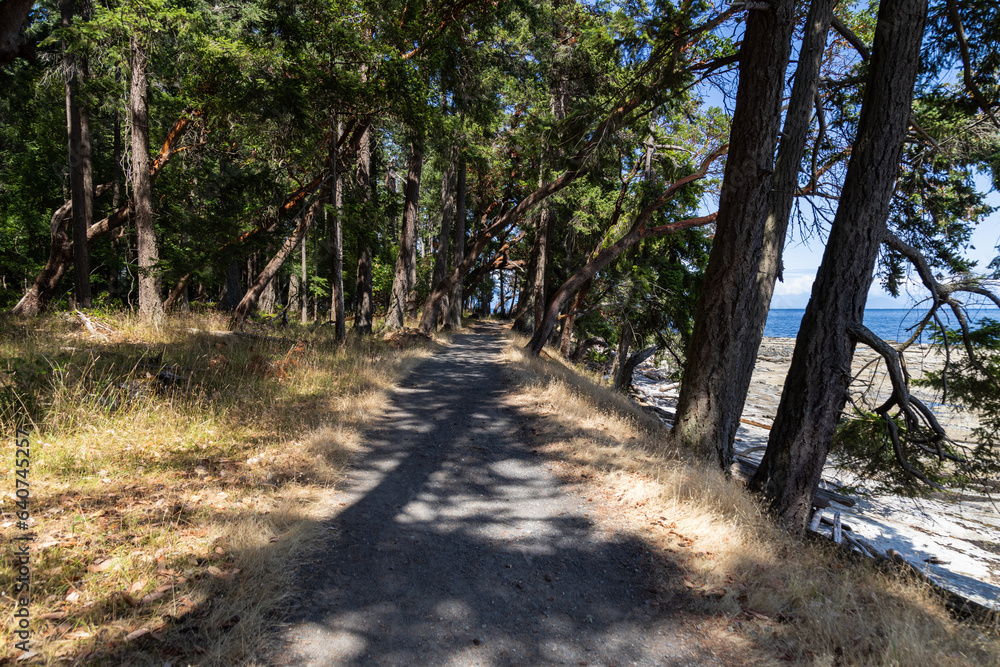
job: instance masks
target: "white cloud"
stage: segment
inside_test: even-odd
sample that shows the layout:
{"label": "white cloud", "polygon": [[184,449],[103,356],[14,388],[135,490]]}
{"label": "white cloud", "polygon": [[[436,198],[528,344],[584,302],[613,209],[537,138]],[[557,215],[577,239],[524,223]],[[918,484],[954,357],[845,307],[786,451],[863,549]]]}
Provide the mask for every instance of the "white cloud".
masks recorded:
{"label": "white cloud", "polygon": [[780,296],[807,294],[811,293],[812,285],[815,279],[815,272],[785,272],[784,281],[776,283],[775,287],[774,294]]}

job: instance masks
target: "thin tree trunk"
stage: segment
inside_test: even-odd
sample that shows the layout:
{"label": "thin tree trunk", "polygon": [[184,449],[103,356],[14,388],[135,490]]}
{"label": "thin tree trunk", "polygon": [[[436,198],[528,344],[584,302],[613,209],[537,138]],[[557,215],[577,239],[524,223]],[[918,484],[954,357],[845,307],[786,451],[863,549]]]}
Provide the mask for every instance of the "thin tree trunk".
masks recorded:
{"label": "thin tree trunk", "polygon": [[[354,329],[364,334],[370,334],[372,329],[373,314],[372,259],[370,245],[363,239],[358,256],[356,299],[356,308]],[[364,201],[368,201],[371,194],[371,189],[374,185],[371,178],[371,139],[369,130],[365,129],[358,151],[358,174],[360,182],[361,197]]]}
{"label": "thin tree trunk", "polygon": [[538,254],[532,283],[533,325],[538,328],[544,317],[546,302],[546,272],[548,264],[549,247],[552,229],[552,218],[550,208],[547,204],[543,203],[538,219],[537,230],[538,237],[537,250]]}
{"label": "thin tree trunk", "polygon": [[178,301],[186,301],[186,288],[192,274],[187,273],[180,279],[175,287],[170,293],[164,303],[164,310],[167,311],[171,310]]}
{"label": "thin tree trunk", "polygon": [[802,323],[764,458],[750,485],[763,492],[770,507],[785,525],[804,531],[836,426],[847,399],[855,342],[848,329],[863,322],[864,307],[880,245],[887,235],[886,220],[890,209],[904,141],[908,129],[913,91],[920,64],[920,50],[927,10],[926,0],[884,0],[879,7],[873,53],[856,137],[831,232]]}
{"label": "thin tree trunk", "polygon": [[317,197],[310,206],[305,215],[300,219],[292,233],[272,259],[268,263],[245,294],[236,308],[230,321],[230,327],[235,328],[241,324],[257,304],[258,300],[266,285],[271,281],[300,242],[304,243],[307,232],[314,222],[322,206],[322,198]]}
{"label": "thin tree trunk", "polygon": [[[465,256],[466,200],[467,163],[463,154],[459,160],[457,179],[456,206],[456,215],[454,229],[454,241],[453,264],[458,265]],[[448,320],[452,329],[458,330],[462,328],[463,297],[461,279],[454,283],[447,298],[450,304]]]}
{"label": "thin tree trunk", "polygon": [[[437,284],[444,279],[448,271],[448,254],[452,223],[456,207],[455,186],[456,170],[458,158],[458,146],[453,144],[449,151],[449,162],[442,176],[441,202],[442,208],[441,226],[432,279],[432,286]],[[436,310],[426,316],[434,322],[436,328],[439,318],[436,306],[440,304],[435,303],[430,306]]]}
{"label": "thin tree trunk", "polygon": [[612,366],[611,373],[612,385],[617,390],[621,390],[623,383],[623,374],[630,351],[633,339],[633,330],[627,319],[623,318],[622,324],[619,331],[619,339],[616,351],[616,355]]}
{"label": "thin tree trunk", "polygon": [[133,35],[131,39],[131,64],[130,105],[132,125],[132,155],[133,205],[137,236],[139,275],[139,308],[140,318],[143,322],[157,326],[162,322],[164,314],[160,292],[161,286],[157,237],[153,217],[151,183],[149,159],[149,132],[147,92],[147,53],[138,36]]}
{"label": "thin tree trunk", "polygon": [[[343,186],[343,179],[338,166],[338,153],[337,149],[338,141],[333,141],[334,149],[331,156],[334,176],[333,199],[335,210],[331,244],[333,259],[332,314],[335,320],[335,337],[338,342],[343,342],[346,338],[343,273],[343,224],[342,220],[343,206],[342,196]],[[338,117],[335,123],[335,133],[338,138],[343,130],[342,124]]]}
{"label": "thin tree trunk", "polygon": [[[87,238],[87,231],[92,222],[93,208],[93,183],[91,161],[91,149],[88,111],[80,93],[80,87],[85,77],[86,68],[82,57],[69,54],[64,43],[63,65],[64,69],[70,178],[71,183],[74,273],[75,298],[78,305],[88,309],[91,305],[90,264],[90,253]],[[62,26],[67,28],[73,23],[73,0],[60,0]]]}
{"label": "thin tree trunk", "polygon": [[760,275],[773,172],[774,156],[781,120],[781,103],[794,23],[794,0],[777,0],[769,5],[756,5],[750,9],[740,55],[740,80],[731,128],[730,147],[720,199],[716,231],[698,304],[678,405],[678,418],[670,434],[675,442],[727,467],[733,458],[732,445],[746,395],[745,377],[748,383],[760,341],[757,322],[768,306],[759,302]]}
{"label": "thin tree trunk", "polygon": [[578,312],[582,307],[589,292],[593,284],[592,279],[585,282],[577,293],[569,310],[566,314],[560,341],[560,355],[568,359],[570,356],[570,350],[572,343],[572,336],[575,325],[575,320]]}
{"label": "thin tree trunk", "polygon": [[292,271],[289,278],[289,282],[288,299],[286,312],[300,312],[300,304],[299,300],[300,296],[300,277],[298,273]]}
{"label": "thin tree trunk", "polygon": [[300,321],[304,324],[309,321],[308,307],[309,303],[309,298],[307,268],[307,252],[306,239],[308,229],[304,229],[302,241],[300,248],[301,252],[300,281],[300,302],[301,306],[300,315]]}
{"label": "thin tree trunk", "polygon": [[385,326],[390,329],[398,329],[403,327],[407,310],[407,301],[416,281],[416,244],[420,181],[423,157],[419,139],[414,138],[411,143],[400,242],[396,264],[389,310]]}

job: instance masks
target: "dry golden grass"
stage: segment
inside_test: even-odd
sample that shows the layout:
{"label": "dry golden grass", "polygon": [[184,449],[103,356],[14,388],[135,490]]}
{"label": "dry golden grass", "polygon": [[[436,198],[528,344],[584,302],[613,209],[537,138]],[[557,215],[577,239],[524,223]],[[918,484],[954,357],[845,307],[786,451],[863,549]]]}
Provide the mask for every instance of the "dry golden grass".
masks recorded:
{"label": "dry golden grass", "polygon": [[519,388],[514,399],[521,410],[540,416],[537,441],[540,452],[565,463],[566,474],[599,486],[608,498],[628,510],[620,514],[665,560],[663,590],[673,587],[699,598],[698,608],[725,628],[729,647],[741,647],[740,661],[749,664],[887,665],[1000,665],[1000,638],[995,631],[954,621],[937,598],[924,586],[854,558],[835,545],[801,539],[778,528],[762,514],[757,503],[739,484],[682,452],[670,450],[663,427],[625,398],[560,360],[529,358],[522,351],[524,340],[514,339],[505,354],[507,378]]}
{"label": "dry golden grass", "polygon": [[[352,340],[344,347],[334,344],[330,328],[266,331],[278,341],[208,333],[224,327],[221,317],[174,317],[160,330],[149,330],[126,316],[101,317],[111,330],[102,338],[85,330],[77,318],[63,314],[32,321],[0,320],[0,424],[9,435],[20,422],[31,432],[30,484],[33,651],[38,653],[31,664],[94,663],[140,665],[186,664],[215,665],[253,662],[290,588],[294,561],[314,544],[328,509],[323,502],[354,452],[362,432],[383,407],[387,388],[430,350],[427,344],[393,347],[378,338]],[[6,548],[0,582],[4,638],[12,637],[14,567]],[[2,527],[5,540],[16,532],[13,475],[4,473]],[[161,366],[182,378],[169,387],[155,377]],[[0,664],[21,653],[7,640],[0,647]]]}

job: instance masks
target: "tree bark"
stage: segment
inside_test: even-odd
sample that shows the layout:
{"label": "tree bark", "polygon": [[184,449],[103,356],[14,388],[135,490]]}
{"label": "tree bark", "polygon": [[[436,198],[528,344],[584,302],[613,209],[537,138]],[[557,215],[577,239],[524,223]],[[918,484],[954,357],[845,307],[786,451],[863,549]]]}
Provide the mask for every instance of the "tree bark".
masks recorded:
{"label": "tree bark", "polygon": [[317,197],[310,206],[306,213],[299,221],[291,234],[279,250],[260,273],[237,306],[230,321],[230,329],[238,327],[246,318],[253,309],[265,287],[275,276],[299,243],[304,241],[307,232],[314,222],[322,207],[322,198]]}
{"label": "tree bark", "polygon": [[[93,210],[93,182],[91,160],[91,148],[88,110],[80,93],[80,86],[84,79],[86,70],[83,57],[70,54],[64,42],[63,66],[64,70],[70,178],[71,186],[74,271],[74,292],[78,306],[88,308],[92,306],[90,276],[90,255],[87,232],[92,222]],[[73,0],[60,0],[61,19],[62,27],[71,27],[73,16]]]}
{"label": "tree bark", "polygon": [[884,0],[879,7],[872,58],[856,137],[831,232],[802,323],[764,458],[750,485],[760,491],[781,522],[797,530],[805,529],[836,425],[847,399],[855,341],[849,329],[861,323],[880,243],[887,237],[886,220],[889,212],[904,141],[908,128],[913,91],[920,64],[920,49],[927,10],[926,0]]}
{"label": "tree bark", "polygon": [[302,231],[302,242],[300,246],[300,303],[301,307],[300,312],[300,321],[304,324],[309,321],[308,307],[310,297],[308,287],[307,262],[307,248],[306,239],[308,227]]}
{"label": "tree bark", "polygon": [[[331,241],[331,250],[333,257],[332,314],[335,322],[335,337],[338,342],[346,341],[346,331],[344,297],[343,268],[343,223],[342,219],[343,207],[343,180],[338,164],[338,140],[332,142],[333,148],[331,157],[334,180],[333,191],[333,202],[335,209],[334,222]],[[334,124],[335,136],[339,138],[342,131],[342,124],[338,117]]]}
{"label": "tree bark", "polygon": [[[458,265],[464,257],[466,229],[467,163],[464,155],[459,158],[456,192],[456,215],[454,229],[454,241],[453,264]],[[453,329],[458,330],[462,328],[462,318],[464,298],[462,282],[458,279],[452,287],[450,294],[446,297],[450,305],[448,321]]]}
{"label": "tree bark", "polygon": [[228,266],[226,270],[226,281],[223,288],[223,292],[219,301],[219,308],[226,311],[231,311],[235,309],[244,296],[242,285],[242,273],[238,262],[234,260]]}
{"label": "tree bark", "polygon": [[652,346],[636,352],[628,356],[621,368],[619,374],[615,376],[614,387],[617,391],[623,392],[627,392],[631,389],[635,369],[642,363],[655,354],[658,347]]}
{"label": "tree bark", "polygon": [[773,182],[774,155],[781,119],[781,102],[794,25],[794,0],[778,0],[750,9],[740,55],[740,78],[730,135],[730,146],[720,198],[716,231],[699,300],[678,403],[677,420],[670,434],[674,442],[726,467],[732,459],[732,442],[739,421],[749,380],[760,339],[758,322],[766,313],[767,301],[761,302],[759,273],[763,259],[765,228]]}
{"label": "tree bark", "polygon": [[[356,308],[354,329],[363,334],[370,334],[372,329],[373,315],[372,258],[370,245],[366,241],[362,241],[358,255],[356,297]],[[358,148],[358,176],[361,193],[360,197],[366,202],[370,197],[372,184],[371,173],[371,140],[370,131],[366,128]]]}
{"label": "tree bark", "polygon": [[611,371],[612,384],[615,389],[620,391],[623,387],[624,379],[623,373],[626,366],[628,357],[630,353],[634,334],[633,330],[627,319],[623,318],[619,333],[619,338],[615,356]]}
{"label": "tree bark", "polygon": [[[441,225],[432,278],[432,286],[444,280],[448,270],[448,253],[451,236],[451,229],[456,207],[455,184],[458,155],[458,145],[452,145],[449,151],[449,162],[442,176],[441,202],[442,208]],[[426,316],[435,323],[431,326],[436,327],[439,319],[438,307],[448,307],[445,302],[429,304],[435,310]]]}
{"label": "tree bark", "polygon": [[276,291],[275,287],[276,279],[270,279],[267,283],[261,293],[259,300],[259,310],[263,313],[271,314],[275,312],[276,296]]}
{"label": "tree bark", "polygon": [[569,310],[565,315],[565,319],[560,338],[560,354],[565,358],[570,358],[570,350],[572,343],[572,336],[575,325],[575,321],[578,311],[582,308],[586,298],[593,284],[592,279],[583,283],[581,287],[577,293]]}
{"label": "tree bark", "polygon": [[400,244],[396,263],[388,316],[386,320],[386,327],[390,329],[398,329],[404,326],[408,298],[415,284],[416,268],[415,260],[420,180],[423,160],[422,149],[418,139],[413,139],[411,145],[408,166],[408,173],[405,194]]}
{"label": "tree bark", "polygon": [[153,218],[149,150],[149,136],[147,74],[148,56],[139,36],[133,35],[131,39],[131,59],[130,107],[132,126],[132,152],[133,206],[137,237],[139,273],[139,315],[143,322],[157,326],[162,322],[164,315],[163,305],[160,293],[161,285],[157,237]]}
{"label": "tree bark", "polygon": [[20,44],[23,25],[34,4],[34,0],[3,0],[0,4],[0,66],[5,65],[11,62],[23,52]]}
{"label": "tree bark", "polygon": [[286,312],[298,312],[300,308],[300,304],[299,300],[300,296],[300,276],[296,272],[292,271],[289,277],[288,301],[287,305]]}

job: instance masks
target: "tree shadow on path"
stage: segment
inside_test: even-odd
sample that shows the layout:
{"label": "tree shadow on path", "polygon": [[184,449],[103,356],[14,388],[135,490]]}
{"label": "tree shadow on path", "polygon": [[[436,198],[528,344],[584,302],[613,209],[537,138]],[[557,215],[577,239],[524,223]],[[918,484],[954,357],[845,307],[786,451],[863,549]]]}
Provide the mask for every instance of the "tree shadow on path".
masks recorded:
{"label": "tree shadow on path", "polygon": [[448,349],[423,363],[402,384],[385,415],[367,437],[368,448],[357,461],[339,499],[344,508],[330,522],[330,537],[319,556],[300,570],[300,587],[281,649],[273,654],[279,664],[372,665],[706,664],[712,660],[678,634],[675,623],[651,605],[648,549],[636,538],[608,533],[590,521],[583,499],[568,492],[544,462],[517,438],[526,417],[502,403],[505,392],[496,356],[505,344],[492,327],[476,333],[457,335]]}

